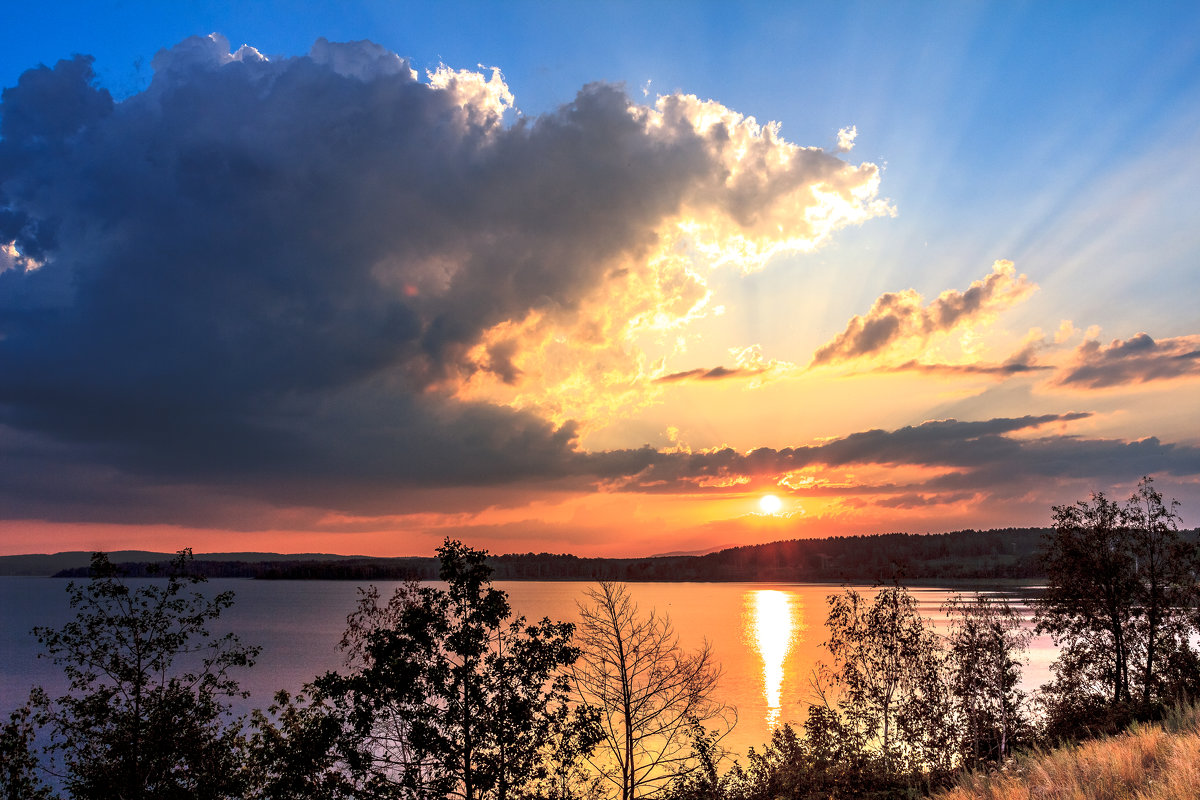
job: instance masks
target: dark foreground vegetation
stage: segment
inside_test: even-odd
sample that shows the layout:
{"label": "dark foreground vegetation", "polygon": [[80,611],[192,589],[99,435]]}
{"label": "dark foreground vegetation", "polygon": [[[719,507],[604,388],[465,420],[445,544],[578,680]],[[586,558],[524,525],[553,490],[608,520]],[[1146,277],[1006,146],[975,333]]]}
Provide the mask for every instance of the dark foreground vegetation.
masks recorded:
{"label": "dark foreground vegetation", "polygon": [[735,762],[720,746],[736,715],[719,701],[720,669],[707,649],[683,651],[668,619],[635,606],[623,584],[604,581],[586,591],[578,625],[514,617],[486,554],[449,540],[438,551],[440,586],[407,582],[389,598],[365,588],[343,636],[344,669],[315,677],[297,696],[280,692],[271,706],[241,719],[230,712],[239,670],[252,667],[258,650],[214,629],[233,596],[200,594],[189,552],[159,568],[164,579],[130,588],[103,554],[94,555],[88,582],[67,585],[76,618],[61,629],[34,629],[44,651],[65,673],[71,688],[60,698],[38,691],[0,727],[0,798],[275,798],[453,798],[473,799],[657,798],[737,800],[916,797],[971,783],[967,771],[1030,763],[1012,755],[1028,748],[1119,731],[1135,721],[1160,718],[1200,690],[1198,555],[1194,539],[1180,534],[1176,510],[1145,480],[1123,505],[1101,495],[1053,510],[1054,526],[1043,538],[1040,560],[1048,588],[1037,606],[1037,628],[1052,635],[1060,650],[1051,682],[1030,698],[1018,688],[1029,632],[1006,602],[979,595],[949,602],[950,631],[942,637],[921,618],[911,595],[895,582],[865,594],[848,589],[829,597],[825,663],[813,679],[814,700],[803,728],[779,727],[769,742]]}
{"label": "dark foreground vegetation", "polygon": [[1134,724],[1119,735],[1077,743],[1068,743],[1051,750],[1034,750],[1022,753],[999,769],[969,772],[961,776],[954,787],[938,796],[940,800],[1142,800],[1195,800],[1200,797],[1200,704],[1175,708],[1160,722]]}

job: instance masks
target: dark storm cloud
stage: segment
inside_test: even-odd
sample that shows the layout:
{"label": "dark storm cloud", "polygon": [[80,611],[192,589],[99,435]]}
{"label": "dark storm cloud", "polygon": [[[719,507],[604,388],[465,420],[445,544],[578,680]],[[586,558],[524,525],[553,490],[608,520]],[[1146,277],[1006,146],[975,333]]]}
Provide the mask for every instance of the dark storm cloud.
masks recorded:
{"label": "dark storm cloud", "polygon": [[1155,340],[1146,333],[1140,333],[1127,340],[1116,340],[1105,346],[1094,340],[1086,341],[1076,349],[1075,363],[1066,367],[1058,382],[1062,385],[1089,388],[1103,388],[1200,375],[1200,337],[1194,336]]}
{"label": "dark storm cloud", "polygon": [[[373,45],[318,42],[310,56],[270,63],[248,47],[231,56],[219,36],[187,41],[155,58],[155,77],[146,91],[118,104],[92,82],[90,59],[81,57],[27,72],[0,105],[0,239],[45,265],[0,273],[0,396],[7,424],[97,446],[101,457],[124,465],[193,477],[220,473],[369,475],[379,480],[475,481],[556,470],[570,451],[571,432],[509,410],[437,400],[426,389],[462,367],[461,354],[489,326],[540,308],[570,309],[602,280],[616,259],[646,246],[662,217],[675,212],[687,187],[709,179],[713,164],[700,138],[678,125],[667,139],[653,137],[629,114],[630,100],[616,88],[594,84],[556,114],[503,126],[496,110],[457,91],[417,82],[405,62]],[[492,353],[496,372],[513,379],[508,353]]]}
{"label": "dark storm cloud", "polygon": [[[119,103],[94,83],[90,57],[77,57],[25,73],[0,107],[0,423],[81,447],[79,458],[165,480],[220,483],[284,502],[394,485],[458,485],[562,476],[582,469],[572,425],[554,426],[532,413],[452,399],[452,387],[475,370],[487,370],[507,384],[521,380],[514,345],[493,344],[481,360],[466,355],[490,327],[534,314],[566,316],[658,243],[659,228],[686,208],[753,222],[755,205],[818,184],[851,199],[878,177],[873,165],[854,167],[821,150],[795,148],[755,129],[693,124],[704,109],[685,97],[665,103],[663,112],[637,107],[620,88],[593,83],[553,114],[505,121],[512,98],[498,76],[444,71],[422,83],[402,58],[368,42],[333,44],[319,39],[308,56],[270,61],[246,45],[231,55],[223,37],[191,38],[157,55],[149,88]],[[731,171],[749,140],[752,153],[789,146],[794,155]]]}
{"label": "dark storm cloud", "polygon": [[971,465],[970,469],[931,479],[927,485],[938,488],[969,488],[1001,491],[1007,485],[1043,479],[1078,479],[1119,483],[1131,481],[1132,476],[1162,474],[1179,477],[1200,475],[1200,447],[1162,442],[1156,436],[1134,441],[1064,437],[1047,437],[1023,442],[1007,458]]}
{"label": "dark storm cloud", "polygon": [[974,499],[975,495],[969,492],[965,492],[941,494],[927,494],[911,492],[879,499],[870,504],[883,508],[900,509],[918,509],[943,506],[948,504],[968,501]]}

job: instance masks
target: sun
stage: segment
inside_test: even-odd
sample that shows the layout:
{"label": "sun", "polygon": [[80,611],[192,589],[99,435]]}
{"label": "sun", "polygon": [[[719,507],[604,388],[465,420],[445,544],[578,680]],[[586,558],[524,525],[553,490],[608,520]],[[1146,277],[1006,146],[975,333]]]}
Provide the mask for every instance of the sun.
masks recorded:
{"label": "sun", "polygon": [[759,501],[760,508],[763,513],[769,515],[773,515],[777,513],[781,510],[783,503],[776,495],[765,495]]}

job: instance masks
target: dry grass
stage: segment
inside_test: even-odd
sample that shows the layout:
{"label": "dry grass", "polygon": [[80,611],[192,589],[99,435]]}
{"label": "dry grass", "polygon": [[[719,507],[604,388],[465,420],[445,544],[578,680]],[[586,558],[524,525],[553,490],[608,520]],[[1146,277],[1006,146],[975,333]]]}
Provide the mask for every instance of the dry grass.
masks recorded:
{"label": "dry grass", "polygon": [[1200,705],[1176,713],[1162,725],[1137,726],[1121,735],[1021,757],[1001,770],[964,776],[956,787],[939,795],[937,800],[1197,800],[1200,796]]}

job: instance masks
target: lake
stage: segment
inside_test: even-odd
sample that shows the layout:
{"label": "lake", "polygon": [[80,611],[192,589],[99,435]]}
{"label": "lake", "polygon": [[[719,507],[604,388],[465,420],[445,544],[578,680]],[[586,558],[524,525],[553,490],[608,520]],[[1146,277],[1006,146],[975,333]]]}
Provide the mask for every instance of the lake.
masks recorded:
{"label": "lake", "polygon": [[[822,648],[827,595],[842,591],[838,586],[801,584],[719,583],[632,583],[630,593],[643,611],[655,609],[670,616],[685,648],[694,649],[707,639],[723,669],[718,698],[738,709],[738,723],[725,745],[740,754],[769,740],[772,727],[783,722],[802,722],[811,696],[809,679],[818,660],[829,660]],[[205,592],[233,590],[237,599],[213,630],[237,632],[244,642],[264,648],[255,667],[240,674],[240,681],[252,696],[238,711],[267,705],[276,689],[294,690],[318,674],[342,666],[337,644],[358,596],[354,582],[218,579],[207,582]],[[31,686],[39,683],[55,694],[66,688],[57,666],[37,656],[38,644],[28,631],[35,625],[60,626],[71,618],[63,579],[0,576],[0,713],[22,704]],[[494,585],[508,593],[514,611],[532,620],[547,617],[574,622],[588,582],[500,582]],[[1027,689],[1046,682],[1055,651],[1048,637],[1034,638],[1024,676]],[[962,590],[911,588],[923,614],[939,628],[946,626],[941,604]],[[1028,610],[1010,587],[1005,591],[1028,619]],[[398,583],[379,582],[381,597],[389,596]]]}

